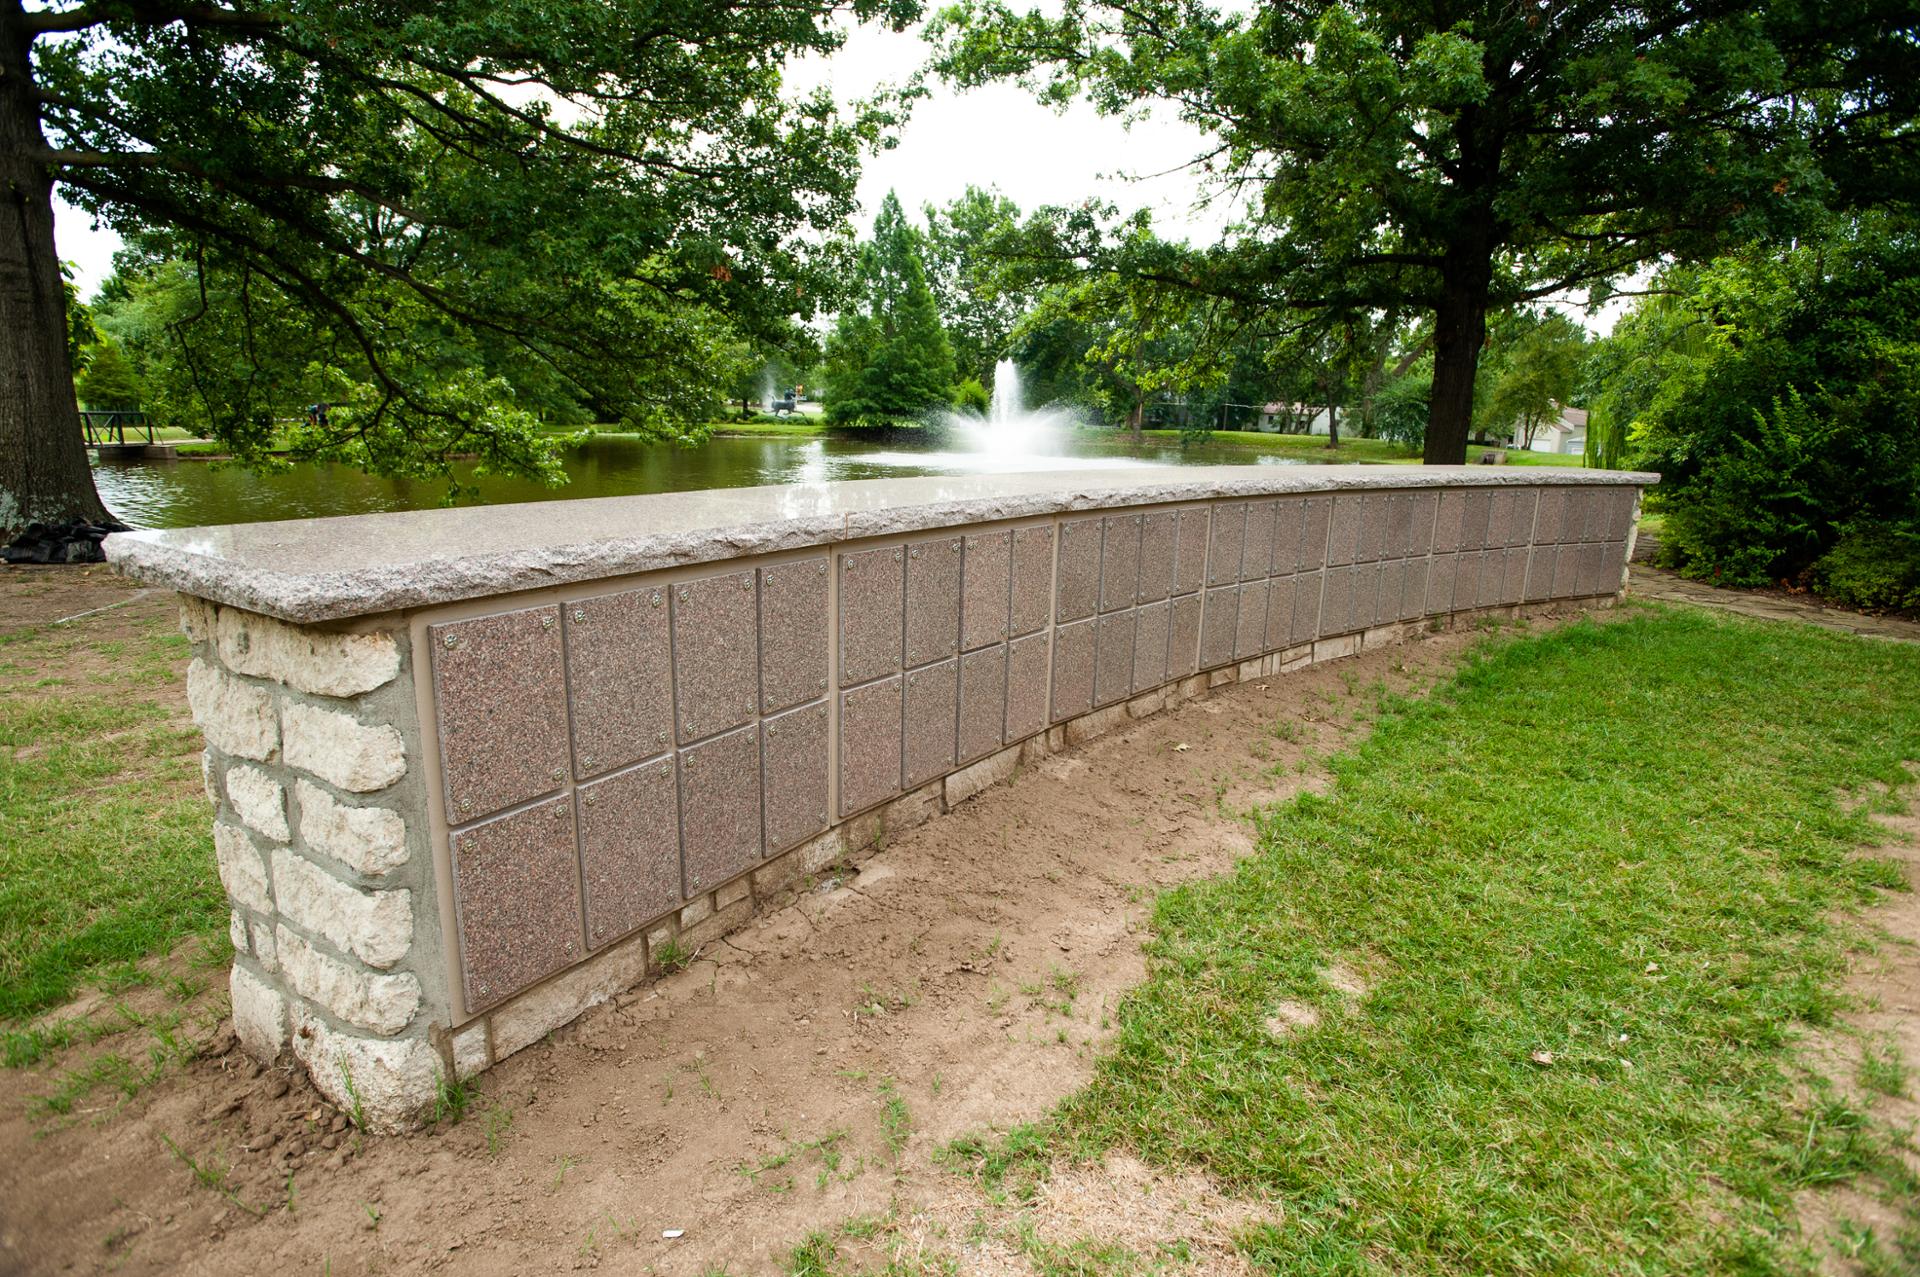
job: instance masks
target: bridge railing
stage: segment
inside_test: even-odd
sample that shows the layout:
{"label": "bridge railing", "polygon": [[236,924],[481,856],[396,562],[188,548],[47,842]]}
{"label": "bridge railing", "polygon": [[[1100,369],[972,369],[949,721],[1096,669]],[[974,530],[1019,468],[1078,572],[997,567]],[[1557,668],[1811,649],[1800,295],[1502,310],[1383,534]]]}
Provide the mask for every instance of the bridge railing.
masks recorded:
{"label": "bridge railing", "polygon": [[[84,410],[80,412],[87,445],[126,445],[130,442],[152,445],[156,442],[155,427],[143,410]],[[130,431],[135,436],[132,441],[127,438]]]}

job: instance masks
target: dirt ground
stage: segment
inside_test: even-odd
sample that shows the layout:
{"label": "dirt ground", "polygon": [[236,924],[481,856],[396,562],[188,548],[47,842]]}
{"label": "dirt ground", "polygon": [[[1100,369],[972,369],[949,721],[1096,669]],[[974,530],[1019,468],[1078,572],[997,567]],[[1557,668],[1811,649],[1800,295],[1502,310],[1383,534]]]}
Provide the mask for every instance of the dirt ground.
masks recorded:
{"label": "dirt ground", "polygon": [[[769,1273],[810,1232],[884,1214],[894,1258],[945,1255],[967,1273],[1033,1273],[1015,1227],[1063,1245],[1088,1236],[1151,1254],[1159,1243],[1186,1242],[1196,1273],[1244,1273],[1229,1235],[1266,1208],[1222,1197],[1202,1176],[1162,1174],[1122,1156],[1055,1176],[1025,1211],[996,1203],[934,1159],[951,1139],[1036,1119],[1087,1079],[1119,997],[1145,973],[1139,942],[1155,891],[1226,870],[1252,847],[1243,812],[1324,782],[1318,762],[1364,731],[1376,686],[1416,692],[1450,671],[1474,636],[1447,633],[1274,679],[1233,686],[1059,756],[895,841],[856,871],[837,875],[701,953],[687,970],[631,991],[487,1073],[464,1119],[400,1138],[360,1137],[295,1074],[250,1063],[209,1015],[207,1053],[119,1106],[104,1097],[59,1123],[35,1116],[29,1103],[58,1071],[85,1066],[87,1047],[31,1069],[0,1071],[0,1273],[525,1273],[604,1268],[620,1273]],[[1917,1061],[1913,950],[1886,947],[1887,967],[1861,974]],[[1880,920],[1892,930],[1917,925],[1908,894]],[[876,1249],[858,1263],[882,1268],[890,1253]],[[138,598],[127,609],[171,606],[164,598]]]}

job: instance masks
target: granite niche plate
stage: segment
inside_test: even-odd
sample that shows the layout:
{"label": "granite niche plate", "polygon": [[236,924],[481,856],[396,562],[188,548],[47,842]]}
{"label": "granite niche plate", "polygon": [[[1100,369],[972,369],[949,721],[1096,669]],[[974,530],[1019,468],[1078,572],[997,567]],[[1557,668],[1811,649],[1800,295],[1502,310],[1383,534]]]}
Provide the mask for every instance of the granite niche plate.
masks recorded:
{"label": "granite niche plate", "polygon": [[1095,629],[1091,619],[1059,627],[1055,631],[1055,649],[1052,675],[1051,704],[1051,721],[1060,722],[1086,714],[1092,707],[1095,660]]}
{"label": "granite niche plate", "polygon": [[671,659],[665,586],[581,599],[564,605],[567,677],[576,773],[580,777],[610,771],[667,749],[671,740]]}
{"label": "granite niche plate", "polygon": [[1242,581],[1263,580],[1271,575],[1275,538],[1276,502],[1271,500],[1249,502],[1247,510],[1240,577]]}
{"label": "granite niche plate", "polygon": [[1135,693],[1144,693],[1159,687],[1167,681],[1168,638],[1172,607],[1163,601],[1138,608],[1132,670],[1132,684]]}
{"label": "granite niche plate", "polygon": [[1174,566],[1177,543],[1177,517],[1174,511],[1162,510],[1142,516],[1138,597],[1143,604],[1167,599],[1172,592]]}
{"label": "granite niche plate", "polygon": [[840,681],[843,687],[864,682],[900,670],[903,646],[904,548],[895,546],[840,555],[839,589]]}
{"label": "granite niche plate", "polygon": [[1173,591],[1175,595],[1191,594],[1206,585],[1206,558],[1210,534],[1210,511],[1205,507],[1186,507],[1177,511],[1177,543]]}
{"label": "granite niche plate", "polygon": [[1296,579],[1291,643],[1295,645],[1310,642],[1319,637],[1325,572],[1317,570],[1299,575]]}
{"label": "granite niche plate", "polygon": [[905,603],[905,665],[910,668],[953,657],[958,647],[961,604],[962,538],[957,536],[913,544],[907,549]]}
{"label": "granite niche plate", "polygon": [[1135,612],[1128,610],[1102,616],[1097,620],[1096,645],[1095,705],[1104,706],[1122,700],[1132,692],[1133,652],[1136,624]]}
{"label": "granite niche plate", "polygon": [[1060,526],[1059,548],[1055,586],[1055,622],[1065,623],[1094,615],[1098,601],[1102,532],[1102,521],[1099,517],[1064,522]]}
{"label": "granite niche plate", "polygon": [[589,947],[597,948],[678,907],[682,900],[677,788],[671,759],[662,757],[582,786],[578,794],[583,882]]}
{"label": "granite niche plate", "polygon": [[843,818],[899,794],[902,771],[901,704],[901,678],[896,676],[842,693],[840,711],[840,805]]}
{"label": "granite niche plate", "polygon": [[1140,572],[1140,554],[1144,515],[1109,515],[1105,520],[1101,568],[1101,612],[1111,612],[1132,606],[1138,595]]}
{"label": "granite niche plate", "polygon": [[1002,745],[1007,704],[1006,693],[1008,648],[1004,645],[996,645],[964,654],[960,659],[958,727],[958,762],[965,765],[997,749]]}
{"label": "granite niche plate", "polygon": [[572,964],[582,956],[582,923],[573,802],[563,795],[452,834],[450,841],[456,916],[460,932],[462,973],[467,1010],[480,1011]]}
{"label": "granite niche plate", "polygon": [[1013,640],[1008,646],[1005,741],[1011,744],[1041,732],[1048,724],[1051,636],[1047,631]]}
{"label": "granite niche plate", "polygon": [[1269,599],[1269,582],[1264,579],[1244,583],[1241,587],[1234,652],[1235,658],[1243,661],[1263,655],[1269,646],[1266,640],[1266,622]]}
{"label": "granite niche plate", "polygon": [[690,899],[716,887],[752,867],[761,858],[762,842],[760,731],[750,725],[680,752],[682,840],[686,894]]}
{"label": "granite niche plate", "polygon": [[827,704],[823,701],[794,709],[765,721],[762,727],[763,742],[765,849],[769,856],[784,850],[827,828],[828,821],[828,767],[830,739]]}
{"label": "granite niche plate", "polygon": [[716,735],[752,720],[759,705],[759,671],[758,604],[753,570],[744,570],[682,583],[672,587],[675,687],[681,743]]}
{"label": "granite niche plate", "polygon": [[761,713],[772,713],[824,695],[828,685],[828,560],[822,556],[762,568],[760,599],[761,635]]}
{"label": "granite niche plate", "polygon": [[428,630],[443,782],[449,824],[462,824],[554,790],[565,780],[570,756],[559,607],[545,606],[429,626]]}
{"label": "granite niche plate", "polygon": [[1210,587],[1235,583],[1239,580],[1245,534],[1247,506],[1242,502],[1217,503],[1213,508],[1212,532],[1209,540],[1206,577]]}
{"label": "granite niche plate", "polygon": [[1303,518],[1298,571],[1303,573],[1319,571],[1329,563],[1328,556],[1332,502],[1331,496],[1313,496],[1302,500]]}
{"label": "granite niche plate", "polygon": [[1200,668],[1209,670],[1233,662],[1238,618],[1239,586],[1234,585],[1206,590],[1200,646]]}
{"label": "granite niche plate", "polygon": [[962,651],[972,651],[1002,641],[1008,634],[1011,555],[1011,533],[1002,531],[966,537],[963,558],[961,645]]}
{"label": "granite niche plate", "polygon": [[957,724],[957,660],[951,659],[906,673],[902,761],[904,787],[910,789],[945,774],[954,767]]}
{"label": "granite niche plate", "polygon": [[1052,613],[1054,550],[1054,530],[1051,524],[1017,528],[1012,535],[1011,609],[1009,620],[1009,634],[1016,636],[1029,634],[1047,625]]}
{"label": "granite niche plate", "polygon": [[1167,678],[1171,680],[1191,676],[1198,671],[1198,652],[1203,605],[1200,593],[1184,594],[1171,600],[1167,657]]}

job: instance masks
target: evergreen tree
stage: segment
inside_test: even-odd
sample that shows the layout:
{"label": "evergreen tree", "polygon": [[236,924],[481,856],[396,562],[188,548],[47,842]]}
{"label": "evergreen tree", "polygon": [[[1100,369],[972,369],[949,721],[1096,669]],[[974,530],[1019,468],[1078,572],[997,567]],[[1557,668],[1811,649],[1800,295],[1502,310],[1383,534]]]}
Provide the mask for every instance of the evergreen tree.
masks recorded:
{"label": "evergreen tree", "polygon": [[826,417],[835,424],[882,425],[914,420],[930,410],[950,403],[955,375],[954,355],[926,278],[921,236],[908,224],[897,196],[890,191],[877,214],[873,239],[861,246],[853,306],[842,312],[827,345]]}
{"label": "evergreen tree", "polygon": [[92,409],[137,409],[143,400],[142,388],[130,363],[114,344],[103,342],[93,348],[91,359],[75,384],[79,400]]}

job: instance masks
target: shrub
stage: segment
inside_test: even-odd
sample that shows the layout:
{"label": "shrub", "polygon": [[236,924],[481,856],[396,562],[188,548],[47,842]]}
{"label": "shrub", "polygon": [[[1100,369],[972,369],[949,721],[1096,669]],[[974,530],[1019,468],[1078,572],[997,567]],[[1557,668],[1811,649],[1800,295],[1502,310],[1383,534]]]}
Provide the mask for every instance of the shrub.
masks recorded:
{"label": "shrub", "polygon": [[1899,610],[1920,607],[1920,525],[1861,524],[1848,527],[1833,548],[1813,565],[1808,574],[1809,582],[1823,595],[1849,606],[1872,610]]}
{"label": "shrub", "polygon": [[977,379],[969,377],[961,381],[953,390],[952,399],[953,407],[960,410],[975,410],[983,413],[989,409],[991,401],[990,391]]}

